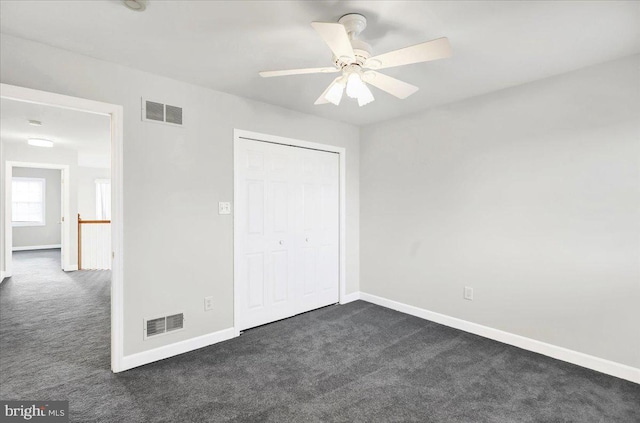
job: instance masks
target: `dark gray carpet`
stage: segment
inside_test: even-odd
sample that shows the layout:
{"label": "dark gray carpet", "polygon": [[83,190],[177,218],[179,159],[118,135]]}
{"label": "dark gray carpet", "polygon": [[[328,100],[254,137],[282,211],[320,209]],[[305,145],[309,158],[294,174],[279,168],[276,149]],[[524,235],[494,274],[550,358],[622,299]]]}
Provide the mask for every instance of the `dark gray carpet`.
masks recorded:
{"label": "dark gray carpet", "polygon": [[70,400],[72,422],[205,422],[212,421],[275,422],[640,422],[640,386],[625,381],[360,301],[343,306],[332,306],[245,332],[242,337],[116,375],[109,371],[109,273],[93,271],[66,273],[59,270],[59,250],[14,253],[15,275],[0,286],[0,399]]}

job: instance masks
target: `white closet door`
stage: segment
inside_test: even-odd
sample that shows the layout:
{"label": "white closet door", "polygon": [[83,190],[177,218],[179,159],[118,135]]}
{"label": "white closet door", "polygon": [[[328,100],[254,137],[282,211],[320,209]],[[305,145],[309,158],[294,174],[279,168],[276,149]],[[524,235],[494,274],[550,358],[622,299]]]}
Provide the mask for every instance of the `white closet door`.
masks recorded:
{"label": "white closet door", "polygon": [[339,175],[338,154],[306,149],[298,149],[297,156],[296,201],[295,225],[296,247],[296,275],[298,279],[297,286],[300,290],[297,303],[299,313],[338,302],[339,290],[339,255],[338,248],[339,226],[338,181]]}
{"label": "white closet door", "polygon": [[235,278],[238,309],[236,326],[241,330],[267,323],[337,302],[339,281],[338,226],[338,158],[336,154],[249,140],[240,139],[237,144],[235,161],[236,193],[235,203],[236,235],[236,271]]}

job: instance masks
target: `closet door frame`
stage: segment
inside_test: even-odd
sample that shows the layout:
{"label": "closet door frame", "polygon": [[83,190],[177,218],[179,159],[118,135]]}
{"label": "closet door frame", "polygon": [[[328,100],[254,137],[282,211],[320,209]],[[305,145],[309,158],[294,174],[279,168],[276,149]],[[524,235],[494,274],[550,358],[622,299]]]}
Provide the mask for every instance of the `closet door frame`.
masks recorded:
{"label": "closet door frame", "polygon": [[[339,301],[342,305],[346,300],[346,149],[342,147],[264,134],[234,128],[234,205],[236,201],[238,190],[238,167],[236,162],[238,145],[238,140],[247,140],[270,143],[335,153],[339,154],[339,236],[338,242],[339,254]],[[233,213],[234,219],[234,330],[236,337],[241,333],[238,325],[240,308],[238,303],[240,296],[239,290],[240,286],[236,278],[238,274],[242,254],[239,250],[239,243],[237,238],[240,234],[236,213]]]}

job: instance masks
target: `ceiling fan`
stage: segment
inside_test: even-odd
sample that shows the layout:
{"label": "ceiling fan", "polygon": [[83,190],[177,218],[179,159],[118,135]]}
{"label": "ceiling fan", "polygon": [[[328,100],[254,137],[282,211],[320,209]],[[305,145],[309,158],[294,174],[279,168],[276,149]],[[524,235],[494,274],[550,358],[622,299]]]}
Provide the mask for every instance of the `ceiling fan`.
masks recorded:
{"label": "ceiling fan", "polygon": [[407,98],[420,88],[375,71],[376,70],[451,57],[451,48],[447,38],[440,38],[375,56],[371,55],[371,46],[356,37],[366,28],[367,22],[362,14],[351,13],[341,17],[337,23],[315,22],[310,23],[333,52],[333,66],[327,67],[270,71],[259,72],[260,76],[267,77],[320,73],[340,73],[313,104],[321,104],[332,103],[338,106],[345,90],[348,97],[357,99],[359,106],[363,106],[375,100],[367,83],[401,99]]}

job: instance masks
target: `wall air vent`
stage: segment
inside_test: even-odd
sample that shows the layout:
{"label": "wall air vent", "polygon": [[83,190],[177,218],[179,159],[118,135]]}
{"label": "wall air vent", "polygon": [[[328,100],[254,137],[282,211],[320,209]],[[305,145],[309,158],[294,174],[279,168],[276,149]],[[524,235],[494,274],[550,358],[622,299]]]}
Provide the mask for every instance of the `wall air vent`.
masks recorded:
{"label": "wall air vent", "polygon": [[169,316],[166,317],[166,330],[167,332],[176,330],[181,329],[183,328],[184,318],[183,313],[173,315]]}
{"label": "wall air vent", "polygon": [[144,339],[180,330],[184,328],[184,313],[176,313],[167,316],[145,319],[144,320]]}
{"label": "wall air vent", "polygon": [[150,319],[145,322],[145,332],[147,337],[158,335],[166,332],[165,323],[165,319],[163,316],[162,318]]}
{"label": "wall air vent", "polygon": [[165,122],[178,125],[182,125],[182,108],[168,105],[165,105]]}
{"label": "wall air vent", "polygon": [[155,121],[164,122],[164,104],[149,101],[145,101],[145,112],[144,116],[146,120],[151,120]]}
{"label": "wall air vent", "polygon": [[142,100],[142,111],[141,116],[143,121],[161,123],[177,126],[183,126],[183,108],[176,106],[168,105],[161,103],[143,99]]}

